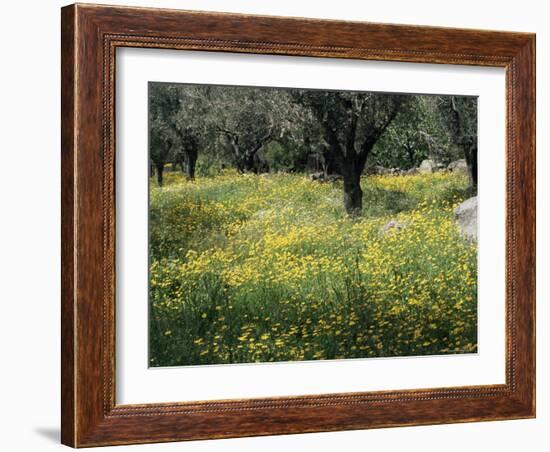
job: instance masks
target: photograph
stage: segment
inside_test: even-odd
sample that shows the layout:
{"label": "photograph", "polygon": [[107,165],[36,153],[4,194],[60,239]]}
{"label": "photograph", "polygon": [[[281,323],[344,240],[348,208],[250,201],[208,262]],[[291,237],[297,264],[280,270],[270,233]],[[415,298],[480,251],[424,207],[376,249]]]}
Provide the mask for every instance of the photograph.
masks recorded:
{"label": "photograph", "polygon": [[149,174],[149,367],[381,358],[478,353],[477,261],[478,100],[476,96],[409,94],[380,92],[148,82]]}

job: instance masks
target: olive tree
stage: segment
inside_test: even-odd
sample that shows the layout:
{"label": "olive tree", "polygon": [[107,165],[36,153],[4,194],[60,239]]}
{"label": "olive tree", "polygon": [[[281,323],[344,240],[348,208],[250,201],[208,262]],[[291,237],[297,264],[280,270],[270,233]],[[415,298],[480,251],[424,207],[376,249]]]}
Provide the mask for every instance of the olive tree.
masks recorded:
{"label": "olive tree", "polygon": [[343,178],[344,192],[344,206],[348,214],[353,215],[361,214],[362,206],[362,200],[363,194],[360,183],[360,178],[372,149],[401,110],[407,98],[401,95],[391,95],[378,93],[301,90],[293,93],[295,101],[310,111],[320,126],[330,154]]}
{"label": "olive tree", "polygon": [[372,157],[376,164],[384,166],[397,167],[403,169],[415,168],[426,158],[437,160],[446,160],[442,154],[443,150],[448,150],[448,137],[439,120],[439,113],[435,96],[421,95],[409,96],[409,102],[405,102],[399,114],[376,144],[372,152]]}
{"label": "olive tree", "polygon": [[150,127],[149,156],[156,175],[158,185],[162,187],[163,181],[164,167],[169,160],[172,152],[174,137],[171,131],[165,127],[163,123],[159,122],[157,118],[151,120]]}
{"label": "olive tree", "polygon": [[469,96],[441,96],[439,103],[441,118],[444,125],[449,132],[452,140],[462,151],[468,167],[469,182],[471,187],[477,187],[478,175],[478,150],[477,127],[477,98]]}
{"label": "olive tree", "polygon": [[[151,83],[149,99],[150,131],[150,155],[157,169],[157,179],[159,167],[169,161],[179,163],[184,170],[188,179],[192,180],[195,176],[195,168],[199,151],[204,133],[204,124],[201,119],[207,107],[209,86],[201,86],[155,83]],[[154,147],[163,142],[165,148],[170,144],[170,150],[163,154],[164,162],[160,157],[159,151]]]}
{"label": "olive tree", "polygon": [[300,139],[300,132],[301,123],[298,119],[303,118],[303,112],[298,111],[298,106],[292,103],[288,90],[247,87],[225,87],[212,87],[210,107],[206,120],[212,124],[226,147],[237,170],[241,172],[257,172],[259,168],[258,154],[272,141],[286,142],[291,135],[296,143]]}

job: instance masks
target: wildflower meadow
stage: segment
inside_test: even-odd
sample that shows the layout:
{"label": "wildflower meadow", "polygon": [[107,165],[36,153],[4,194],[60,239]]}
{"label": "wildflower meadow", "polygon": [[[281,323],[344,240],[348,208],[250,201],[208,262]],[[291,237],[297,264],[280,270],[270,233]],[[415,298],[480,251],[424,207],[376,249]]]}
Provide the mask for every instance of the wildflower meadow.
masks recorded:
{"label": "wildflower meadow", "polygon": [[228,168],[215,177],[199,176],[189,181],[180,172],[165,172],[162,187],[150,182],[150,366],[169,366],[408,356],[467,353],[477,351],[477,243],[464,239],[453,217],[453,209],[471,195],[467,175],[447,172],[409,175],[375,175],[361,178],[363,208],[360,216],[348,215],[342,202],[342,181],[320,183],[298,173],[240,174]]}

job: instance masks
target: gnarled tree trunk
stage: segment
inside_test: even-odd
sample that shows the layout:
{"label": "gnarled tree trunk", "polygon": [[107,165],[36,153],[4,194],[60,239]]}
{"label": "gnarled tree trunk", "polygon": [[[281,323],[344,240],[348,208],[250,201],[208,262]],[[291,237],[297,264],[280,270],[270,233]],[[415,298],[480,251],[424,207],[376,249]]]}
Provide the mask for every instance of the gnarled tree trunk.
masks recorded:
{"label": "gnarled tree trunk", "polygon": [[233,155],[235,166],[240,173],[253,172],[258,172],[258,168],[256,164],[256,156],[259,151],[272,140],[273,134],[272,128],[268,133],[261,137],[251,144],[250,143],[244,144],[240,138],[238,133],[218,127],[218,130],[223,133],[226,137],[229,148]]}
{"label": "gnarled tree trunk", "polygon": [[163,182],[164,164],[162,163],[156,163],[156,168],[157,182],[159,187],[161,187],[163,186]]}
{"label": "gnarled tree trunk", "polygon": [[[463,149],[464,155],[468,168],[469,183],[471,187],[477,188],[478,164],[477,159],[478,155],[477,140],[477,116],[475,118],[475,128],[468,119],[468,111],[462,103],[462,108],[459,107],[456,97],[452,95],[450,104],[452,115],[452,122],[451,126],[454,132],[456,143]],[[477,109],[474,114],[477,115]]]}
{"label": "gnarled tree trunk", "polygon": [[245,153],[243,158],[241,162],[241,168],[242,172],[258,172],[257,169],[255,158],[255,152],[253,153]]}
{"label": "gnarled tree trunk", "polygon": [[357,216],[361,214],[362,208],[362,201],[363,193],[360,184],[360,171],[358,174],[356,170],[351,169],[349,172],[343,170],[344,198],[344,206],[347,213],[352,216]]}
{"label": "gnarled tree trunk", "polygon": [[477,142],[469,146],[465,146],[465,159],[468,167],[469,185],[474,188],[477,187],[478,175],[478,155]]}
{"label": "gnarled tree trunk", "polygon": [[186,176],[188,180],[194,180],[195,178],[195,173],[196,165],[198,154],[195,150],[191,151],[191,150],[187,153],[186,166]]}

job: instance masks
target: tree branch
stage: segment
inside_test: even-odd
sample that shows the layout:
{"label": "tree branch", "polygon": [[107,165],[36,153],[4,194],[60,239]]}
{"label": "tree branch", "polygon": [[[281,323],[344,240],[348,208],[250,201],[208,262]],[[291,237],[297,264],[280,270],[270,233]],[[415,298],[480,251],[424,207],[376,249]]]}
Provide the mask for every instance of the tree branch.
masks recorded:
{"label": "tree branch", "polygon": [[230,130],[226,129],[223,128],[218,125],[215,126],[217,131],[223,133],[232,138],[236,141],[238,141],[238,134]]}
{"label": "tree branch", "polygon": [[268,142],[272,139],[272,130],[270,130],[264,137],[260,138],[252,148],[248,154],[250,156],[254,155],[255,154]]}

